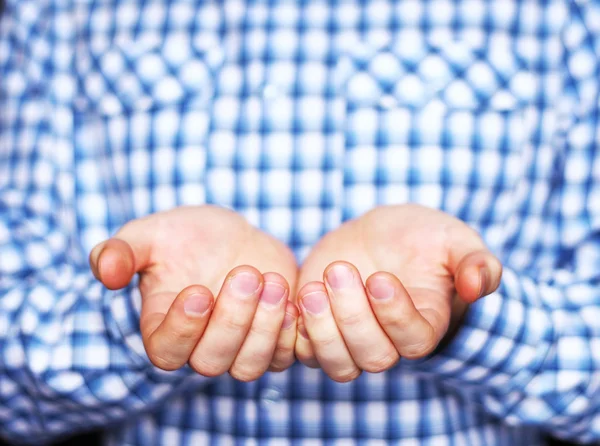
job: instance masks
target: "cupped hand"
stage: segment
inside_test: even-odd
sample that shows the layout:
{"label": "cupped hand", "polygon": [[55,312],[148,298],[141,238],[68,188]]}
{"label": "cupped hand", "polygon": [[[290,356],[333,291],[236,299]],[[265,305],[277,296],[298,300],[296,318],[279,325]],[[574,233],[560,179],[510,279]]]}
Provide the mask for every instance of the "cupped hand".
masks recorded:
{"label": "cupped hand", "polygon": [[491,254],[478,234],[461,221],[443,212],[415,205],[402,205],[377,208],[329,233],[316,245],[303,264],[298,282],[298,302],[301,314],[296,343],[296,356],[303,364],[322,368],[335,381],[348,381],[357,377],[362,371],[379,372],[393,367],[401,357],[414,359],[424,357],[433,351],[443,338],[458,325],[469,303],[495,290],[499,285],[502,269],[500,262]]}
{"label": "cupped hand", "polygon": [[267,369],[282,370],[293,364],[298,310],[288,299],[297,278],[296,260],[290,250],[277,240],[253,227],[242,217],[232,211],[211,206],[178,208],[129,222],[112,238],[96,246],[90,254],[90,263],[95,276],[109,289],[119,289],[129,284],[134,274],[139,273],[139,286],[142,297],[140,327],[147,354],[155,365],[166,370],[176,369],[187,363],[196,371],[205,376],[218,376],[228,371],[236,379],[247,381],[260,377]]}

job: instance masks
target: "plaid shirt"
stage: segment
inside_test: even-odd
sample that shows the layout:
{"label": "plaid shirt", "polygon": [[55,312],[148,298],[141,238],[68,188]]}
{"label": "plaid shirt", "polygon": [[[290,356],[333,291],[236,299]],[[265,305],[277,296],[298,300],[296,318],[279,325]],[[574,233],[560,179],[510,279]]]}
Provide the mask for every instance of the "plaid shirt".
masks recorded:
{"label": "plaid shirt", "polygon": [[[302,1],[8,0],[0,25],[0,433],[12,440],[37,444],[80,430],[106,426],[108,444],[131,445],[271,444],[528,445],[540,444],[544,432],[585,441],[600,440],[600,6],[599,0],[376,0]],[[128,220],[177,206],[214,203],[236,209],[254,224],[287,243],[301,260],[324,233],[378,205],[413,202],[444,210],[476,228],[506,268],[500,290],[473,305],[454,341],[425,360],[405,361],[384,374],[365,374],[350,384],[333,383],[321,372],[297,364],[283,374],[268,373],[254,383],[240,383],[227,376],[207,379],[186,368],[168,374],[153,367],[145,355],[139,330],[139,295],[136,286],[114,293],[95,281],[87,264],[87,252]]]}

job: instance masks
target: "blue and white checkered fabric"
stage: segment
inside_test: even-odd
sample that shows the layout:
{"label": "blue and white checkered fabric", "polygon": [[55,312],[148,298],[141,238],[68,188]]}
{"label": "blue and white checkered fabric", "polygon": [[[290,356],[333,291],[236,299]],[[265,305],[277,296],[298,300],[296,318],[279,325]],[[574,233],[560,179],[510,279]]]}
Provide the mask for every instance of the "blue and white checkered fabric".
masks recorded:
{"label": "blue and white checkered fabric", "polygon": [[[0,25],[0,429],[3,436],[36,444],[81,429],[111,425],[108,443],[123,445],[282,444],[527,445],[541,444],[543,432],[586,441],[600,440],[600,6],[599,0],[326,0],[303,1],[9,0]],[[137,324],[139,297],[134,288],[116,293],[103,289],[93,278],[86,261],[89,249],[131,219],[183,204],[215,203],[236,209],[253,223],[291,245],[300,260],[325,232],[377,205],[416,202],[454,214],[477,229],[506,266],[500,291],[473,305],[461,331],[450,345],[427,360],[402,362],[388,373],[365,375],[350,384],[335,384],[319,371],[298,366],[245,385],[229,378],[205,379],[186,369],[167,374],[152,367],[145,357]]]}

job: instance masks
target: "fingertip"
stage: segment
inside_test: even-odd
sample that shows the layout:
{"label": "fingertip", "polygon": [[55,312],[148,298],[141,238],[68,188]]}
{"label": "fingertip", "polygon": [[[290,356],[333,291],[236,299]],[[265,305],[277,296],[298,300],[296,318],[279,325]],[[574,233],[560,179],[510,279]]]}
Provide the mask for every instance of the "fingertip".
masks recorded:
{"label": "fingertip", "polygon": [[[248,265],[238,265],[231,270],[228,275],[228,278],[232,278],[242,273],[252,274],[253,275],[259,277],[262,282],[263,278],[263,275],[255,267]],[[275,274],[277,273],[272,273]]]}
{"label": "fingertip", "polygon": [[479,284],[478,295],[478,299],[489,293],[490,279],[490,274],[489,269],[485,266],[481,266],[478,271],[478,280]]}
{"label": "fingertip", "polygon": [[254,297],[252,298],[260,297],[264,286],[264,279],[262,274],[254,267],[247,265],[240,265],[231,270],[224,281],[219,295],[228,294],[244,298]]}
{"label": "fingertip", "polygon": [[328,271],[336,267],[337,266],[349,268],[354,272],[358,271],[356,267],[351,263],[347,261],[341,260],[336,260],[327,265],[325,269],[324,270],[324,276],[326,276]]}
{"label": "fingertip", "polygon": [[310,340],[309,335],[307,331],[306,326],[301,316],[300,316],[298,320],[297,321],[297,326],[298,334],[304,339],[308,341]]}
{"label": "fingertip", "polygon": [[455,278],[455,288],[461,299],[466,302],[471,303],[482,297],[492,293],[497,289],[500,283],[502,274],[502,265],[498,258],[486,249],[473,252],[464,257],[456,269]]}
{"label": "fingertip", "polygon": [[206,317],[212,309],[214,305],[214,298],[212,292],[207,288],[201,285],[193,285],[187,287],[181,291],[176,300],[180,302],[184,313],[188,317],[194,319]]}
{"label": "fingertip", "polygon": [[455,289],[461,299],[468,303],[473,303],[485,294],[487,280],[487,274],[484,270],[486,268],[476,265],[469,265],[460,269],[455,280]]}
{"label": "fingertip", "polygon": [[285,309],[285,313],[276,349],[271,363],[268,370],[272,372],[280,372],[286,370],[295,362],[296,358],[295,354],[297,339],[297,325],[298,311],[295,305],[288,301]]}
{"label": "fingertip", "polygon": [[300,313],[298,308],[293,302],[289,301],[288,300],[286,307],[286,313],[289,314],[296,320],[298,319]]}
{"label": "fingertip", "polygon": [[320,291],[327,293],[326,287],[323,282],[316,281],[312,281],[303,285],[298,292],[299,302],[305,296],[312,293]]}
{"label": "fingertip", "polygon": [[281,286],[287,290],[289,291],[289,285],[287,281],[281,274],[274,272],[268,272],[263,274],[263,280],[266,284],[266,282],[275,283]]}
{"label": "fingertip", "polygon": [[319,364],[316,358],[301,314],[297,318],[297,336],[295,346],[295,358],[304,365],[310,368],[319,368]]}
{"label": "fingertip", "polygon": [[275,308],[279,311],[286,308],[285,306],[289,298],[289,287],[287,282],[284,277],[277,273],[271,272],[263,274],[263,279],[264,285],[260,297],[260,303],[269,308]]}
{"label": "fingertip", "polygon": [[98,260],[106,244],[106,241],[103,241],[95,246],[91,251],[88,258],[90,267],[94,276],[97,280],[101,280],[98,268]]}
{"label": "fingertip", "polygon": [[296,325],[298,316],[298,311],[296,307],[292,303],[288,301],[285,311],[285,315],[283,320],[281,330],[287,330],[291,328]]}
{"label": "fingertip", "polygon": [[368,277],[365,283],[365,287],[369,296],[376,301],[386,301],[394,297],[402,287],[402,285],[397,277],[390,273],[382,271],[379,271]]}
{"label": "fingertip", "polygon": [[111,239],[106,242],[98,254],[96,266],[98,277],[106,287],[113,290],[120,289],[128,285],[134,273],[134,256],[132,248],[126,242],[116,239]]}
{"label": "fingertip", "polygon": [[487,259],[486,263],[486,267],[488,271],[488,276],[489,280],[488,284],[487,295],[496,291],[500,285],[502,277],[503,270],[503,266],[499,259],[493,255]]}
{"label": "fingertip", "polygon": [[181,290],[179,294],[177,295],[182,297],[187,295],[196,294],[206,294],[212,297],[214,295],[213,294],[209,288],[203,285],[198,284],[194,284],[188,286]]}
{"label": "fingertip", "polygon": [[356,285],[356,281],[361,281],[361,276],[359,271],[352,263],[345,261],[334,261],[325,268],[323,272],[323,283],[326,283],[330,287],[334,289],[345,288],[349,286]]}
{"label": "fingertip", "polygon": [[308,340],[300,340],[296,345],[295,358],[302,364],[307,367],[315,369],[320,368],[320,364],[315,355],[311,345]]}
{"label": "fingertip", "polygon": [[201,285],[192,285],[183,289],[174,299],[166,314],[156,313],[150,314],[148,318],[140,320],[140,326],[144,335],[147,354],[154,365],[164,370],[175,370],[181,367],[188,361],[193,350],[204,333],[214,305],[214,297],[209,289]]}
{"label": "fingertip", "polygon": [[304,365],[305,366],[312,369],[317,369],[321,368],[319,363],[317,359],[315,357],[311,356],[312,357],[297,357],[298,361]]}

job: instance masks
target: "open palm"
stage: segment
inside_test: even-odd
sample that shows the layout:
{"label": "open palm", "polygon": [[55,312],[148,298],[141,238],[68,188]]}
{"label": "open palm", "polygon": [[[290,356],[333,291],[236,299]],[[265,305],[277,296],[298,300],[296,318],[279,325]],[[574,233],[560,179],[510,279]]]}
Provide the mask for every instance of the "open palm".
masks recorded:
{"label": "open palm", "polygon": [[292,253],[281,242],[251,226],[244,218],[229,210],[210,206],[177,208],[167,212],[159,213],[128,223],[111,239],[95,248],[91,255],[91,265],[97,276],[109,288],[117,289],[127,285],[136,271],[140,274],[139,286],[142,296],[141,330],[149,357],[157,365],[166,369],[177,368],[187,362],[204,375],[217,375],[229,370],[236,377],[247,380],[260,376],[268,366],[282,369],[294,360],[288,345],[294,343],[294,330],[283,331],[281,327],[290,328],[296,314],[295,306],[287,302],[289,283],[295,284],[297,267]]}
{"label": "open palm", "polygon": [[[494,290],[498,285],[501,273],[501,264],[486,248],[480,237],[464,223],[440,211],[414,205],[379,207],[355,220],[349,221],[322,239],[310,253],[302,268],[298,286],[303,319],[302,332],[308,335],[297,339],[297,356],[308,365],[321,365],[335,378],[345,379],[361,370],[380,371],[388,368],[401,357],[421,357],[433,350],[447,332],[453,318],[459,318],[468,303]],[[346,346],[348,352],[333,351],[331,345],[338,334],[342,342],[338,342],[340,351]],[[355,366],[347,365],[343,374],[334,373],[341,363],[350,363],[350,358]],[[312,302],[325,295],[328,299],[328,307]],[[323,341],[329,345],[327,353],[320,351]],[[390,296],[379,298],[373,295],[386,293]],[[334,357],[333,365],[326,355]],[[315,307],[324,312],[314,312]]]}

